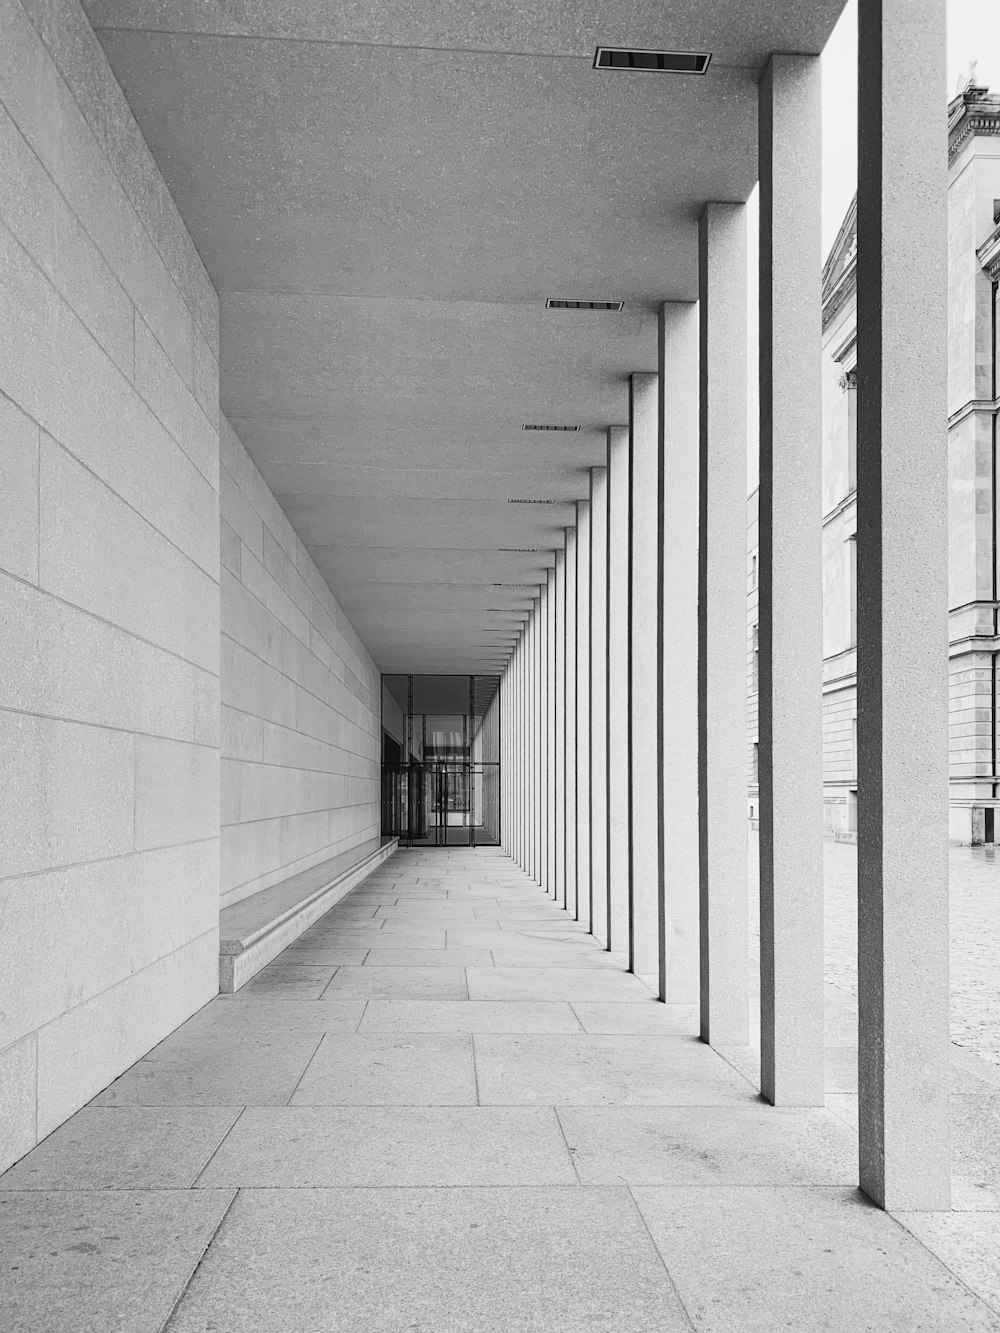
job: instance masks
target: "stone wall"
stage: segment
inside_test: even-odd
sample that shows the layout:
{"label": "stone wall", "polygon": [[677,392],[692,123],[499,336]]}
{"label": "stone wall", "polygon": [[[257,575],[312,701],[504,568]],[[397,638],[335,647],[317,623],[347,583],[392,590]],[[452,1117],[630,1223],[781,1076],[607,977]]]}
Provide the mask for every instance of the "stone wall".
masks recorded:
{"label": "stone wall", "polygon": [[0,0],[0,610],[0,940],[0,1167],[20,1156],[208,1000],[217,989],[219,826],[219,642],[218,307],[216,295],[90,28],[75,0]]}
{"label": "stone wall", "polygon": [[221,418],[222,467],[222,903],[229,905],[283,878],[380,836],[381,676],[226,418]]}

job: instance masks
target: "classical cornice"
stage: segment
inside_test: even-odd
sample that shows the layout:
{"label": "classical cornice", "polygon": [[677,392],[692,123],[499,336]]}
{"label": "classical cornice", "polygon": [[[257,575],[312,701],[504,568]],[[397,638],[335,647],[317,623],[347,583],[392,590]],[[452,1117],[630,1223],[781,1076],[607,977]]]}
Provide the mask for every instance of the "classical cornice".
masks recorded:
{"label": "classical cornice", "polygon": [[856,256],[850,261],[837,281],[828,292],[824,291],[822,325],[824,333],[851,299],[855,296],[857,288],[857,271]]}
{"label": "classical cornice", "polygon": [[995,230],[977,250],[977,257],[992,282],[1000,282],[1000,225]]}
{"label": "classical cornice", "polygon": [[828,327],[856,292],[857,210],[857,199],[856,194],[847,211],[822,271],[823,331]]}
{"label": "classical cornice", "polygon": [[981,136],[1000,136],[1000,97],[989,92],[988,88],[972,84],[951,101],[948,110],[949,165],[953,164],[966,146],[973,138]]}

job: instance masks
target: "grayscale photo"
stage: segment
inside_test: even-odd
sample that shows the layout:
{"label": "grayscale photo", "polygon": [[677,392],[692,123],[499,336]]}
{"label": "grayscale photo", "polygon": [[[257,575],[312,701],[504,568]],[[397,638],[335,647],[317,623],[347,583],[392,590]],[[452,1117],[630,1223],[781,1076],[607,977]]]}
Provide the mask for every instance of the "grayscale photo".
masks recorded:
{"label": "grayscale photo", "polygon": [[0,1333],[1000,1333],[1000,1],[984,0],[0,0]]}

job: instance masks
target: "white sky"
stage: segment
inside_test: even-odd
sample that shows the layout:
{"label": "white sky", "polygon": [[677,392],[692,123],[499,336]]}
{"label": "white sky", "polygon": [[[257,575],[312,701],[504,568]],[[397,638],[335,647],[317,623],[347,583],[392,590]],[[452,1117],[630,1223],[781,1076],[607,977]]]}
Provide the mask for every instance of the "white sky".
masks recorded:
{"label": "white sky", "polygon": [[[823,103],[822,152],[822,257],[825,261],[856,188],[857,132],[857,0],[849,0],[822,56]],[[942,107],[967,81],[970,62],[976,61],[976,81],[1000,93],[1000,0],[948,0],[947,84],[942,90]],[[751,490],[757,483],[758,452],[757,447],[758,418],[756,338],[757,306],[757,191],[753,192],[748,209],[750,368],[748,414],[748,486]]]}

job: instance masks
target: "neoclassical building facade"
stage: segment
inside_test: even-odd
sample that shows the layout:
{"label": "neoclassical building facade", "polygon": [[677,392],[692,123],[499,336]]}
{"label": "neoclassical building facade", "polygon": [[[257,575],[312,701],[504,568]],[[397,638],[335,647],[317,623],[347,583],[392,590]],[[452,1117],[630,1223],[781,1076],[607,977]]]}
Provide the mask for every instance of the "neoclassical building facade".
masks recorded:
{"label": "neoclassical building facade", "polygon": [[[1000,96],[973,82],[949,104],[949,375],[948,379],[950,726],[949,829],[952,842],[976,845],[1000,841],[1000,772],[998,768],[998,636],[997,345],[997,293],[1000,280]],[[857,200],[853,200],[823,268],[823,680],[824,827],[840,840],[856,841],[858,823],[857,704]],[[757,755],[758,630],[757,626],[758,498],[755,490],[748,499],[747,621],[748,729],[748,816],[755,827],[759,814]]]}

